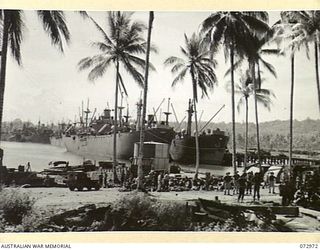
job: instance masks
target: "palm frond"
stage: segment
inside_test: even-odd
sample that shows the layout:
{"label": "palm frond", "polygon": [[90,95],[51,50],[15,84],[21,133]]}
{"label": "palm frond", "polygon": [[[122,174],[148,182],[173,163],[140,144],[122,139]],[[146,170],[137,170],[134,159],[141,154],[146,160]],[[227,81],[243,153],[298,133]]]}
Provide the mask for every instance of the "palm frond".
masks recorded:
{"label": "palm frond", "polygon": [[23,32],[25,25],[24,26],[23,15],[22,17],[23,13],[21,10],[5,10],[4,12],[4,16],[5,22],[8,22],[8,36],[10,47],[11,53],[14,58],[18,64],[18,65],[22,65],[21,58],[21,44],[23,37]]}
{"label": "palm frond", "polygon": [[273,91],[268,89],[259,89],[256,91],[257,95],[268,96],[276,97],[275,96],[275,95]]}
{"label": "palm frond", "polygon": [[185,64],[183,63],[177,63],[172,67],[171,72],[174,73],[175,73],[184,67],[185,67]]}
{"label": "palm frond", "polygon": [[92,42],[90,45],[95,48],[99,49],[100,51],[108,53],[111,49],[112,51],[112,46],[103,42]]}
{"label": "palm frond", "polygon": [[[136,56],[127,54],[126,57],[132,62],[130,63],[134,63],[137,66],[141,68],[141,70],[145,70],[146,65],[145,60],[140,58]],[[156,71],[156,69],[152,63],[150,61],[149,63],[149,69],[153,70],[151,71]]]}
{"label": "palm frond", "polygon": [[47,32],[51,39],[52,44],[58,46],[58,47],[62,52],[64,51],[63,46],[63,42],[64,40],[67,44],[69,42],[70,38],[70,33],[67,27],[65,17],[63,11],[54,11],[38,10],[37,13],[43,25],[44,30]]}
{"label": "palm frond", "polygon": [[106,43],[107,41],[108,45],[113,45],[112,41],[107,34],[99,24],[91,17],[90,18],[90,19],[93,23],[99,32],[102,34],[105,41]]}
{"label": "palm frond", "polygon": [[137,70],[136,69],[127,58],[122,58],[122,62],[124,67],[129,74],[136,82],[139,86],[143,87],[144,83],[144,76]]}
{"label": "palm frond", "polygon": [[265,68],[275,77],[277,77],[277,74],[275,69],[274,66],[267,62],[261,58],[260,57],[260,61]]}
{"label": "palm frond", "polygon": [[237,105],[237,109],[238,113],[240,113],[241,107],[242,106],[243,106],[245,98],[244,96],[241,96],[238,101]]}
{"label": "palm frond", "polygon": [[95,65],[91,71],[89,72],[88,76],[88,80],[90,81],[94,81],[99,78],[103,76],[105,73],[107,69],[110,65],[110,62],[112,62],[112,58],[111,57],[107,59],[102,61],[99,63],[95,64]]}
{"label": "palm frond", "polygon": [[263,49],[259,52],[262,54],[267,55],[283,55],[283,52],[282,54],[280,49]]}
{"label": "palm frond", "polygon": [[188,68],[184,68],[183,70],[179,72],[179,73],[174,79],[172,83],[172,87],[173,87],[179,82],[183,81],[188,70]]}
{"label": "palm frond", "polygon": [[[235,72],[238,68],[239,69],[243,62],[243,58],[239,58],[234,64],[234,67],[233,68]],[[231,68],[230,68],[225,72],[224,77],[228,77],[226,76],[230,75],[231,71]]]}
{"label": "palm frond", "polygon": [[90,18],[89,13],[88,15],[87,11],[78,11],[78,12],[83,19],[85,19]]}
{"label": "palm frond", "polygon": [[164,64],[165,66],[170,65],[175,63],[179,63],[183,64],[184,62],[184,60],[178,57],[172,56],[168,58],[164,61]]}

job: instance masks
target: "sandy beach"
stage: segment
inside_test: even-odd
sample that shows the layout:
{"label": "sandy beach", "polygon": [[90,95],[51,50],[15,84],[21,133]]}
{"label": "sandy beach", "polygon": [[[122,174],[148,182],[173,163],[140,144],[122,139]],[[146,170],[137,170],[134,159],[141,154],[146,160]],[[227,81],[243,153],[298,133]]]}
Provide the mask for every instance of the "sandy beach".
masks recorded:
{"label": "sandy beach", "polygon": [[[106,205],[112,203],[124,195],[130,194],[130,192],[120,192],[118,188],[104,188],[97,191],[71,191],[67,188],[29,188],[22,191],[29,193],[30,197],[37,199],[36,200],[35,206],[41,209],[47,209],[55,211],[68,210],[74,209],[87,204],[95,204],[97,207]],[[225,195],[220,191],[190,191],[176,192],[172,191],[170,192],[149,192],[149,195],[157,199],[176,201],[192,201],[200,198],[213,200],[217,196],[222,202],[231,203],[237,203],[237,195]],[[281,197],[277,194],[269,194],[267,189],[261,189],[261,202],[271,202],[281,203]],[[250,204],[253,200],[252,196],[246,195],[244,200],[244,204],[246,203]]]}

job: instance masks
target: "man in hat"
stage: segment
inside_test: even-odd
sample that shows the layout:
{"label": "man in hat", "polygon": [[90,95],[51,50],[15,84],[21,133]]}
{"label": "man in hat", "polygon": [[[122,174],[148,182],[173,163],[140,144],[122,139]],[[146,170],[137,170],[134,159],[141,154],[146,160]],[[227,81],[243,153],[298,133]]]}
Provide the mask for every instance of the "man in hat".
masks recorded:
{"label": "man in hat", "polygon": [[247,185],[246,181],[247,183],[247,177],[246,173],[243,173],[239,178],[238,182],[239,184],[239,189],[238,202],[243,202],[244,196],[245,194],[245,190]]}
{"label": "man in hat", "polygon": [[224,195],[230,195],[231,184],[232,178],[230,175],[230,172],[227,172],[225,177],[224,178]]}
{"label": "man in hat", "polygon": [[260,188],[262,181],[262,179],[260,173],[256,172],[254,176],[252,180],[253,180],[254,191],[253,198],[254,202],[255,201],[257,197],[258,202],[260,199]]}
{"label": "man in hat", "polygon": [[274,172],[271,172],[269,178],[269,193],[271,193],[271,190],[274,195],[275,193],[275,187],[276,177],[274,176]]}
{"label": "man in hat", "polygon": [[234,186],[233,193],[234,194],[238,194],[239,192],[239,182],[238,182],[240,177],[239,172],[240,171],[236,171],[236,172],[233,177]]}

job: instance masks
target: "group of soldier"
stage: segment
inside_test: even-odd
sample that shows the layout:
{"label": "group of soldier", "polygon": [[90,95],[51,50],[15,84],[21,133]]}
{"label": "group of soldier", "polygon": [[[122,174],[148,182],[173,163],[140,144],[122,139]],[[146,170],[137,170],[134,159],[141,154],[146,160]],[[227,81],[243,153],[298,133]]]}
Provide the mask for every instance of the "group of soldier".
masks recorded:
{"label": "group of soldier", "polygon": [[[231,176],[229,171],[224,177],[223,180],[224,195],[238,195],[238,202],[243,202],[245,194],[252,195],[253,191],[253,200],[260,200],[260,187],[262,186],[263,178],[260,173],[253,174],[253,172],[244,173],[240,175],[238,171],[232,176]],[[273,172],[270,175],[268,184],[269,188],[269,193],[275,193],[275,181],[276,179]]]}
{"label": "group of soldier", "polygon": [[[251,172],[240,174],[238,170],[232,177],[228,171],[223,179],[223,183],[224,195],[238,195],[238,202],[243,202],[245,194],[250,195],[253,193],[253,201],[260,200],[260,189],[262,185],[263,181],[263,176],[259,172],[255,173]],[[266,187],[268,184],[269,193],[275,194],[275,186],[276,178],[273,172],[271,172],[266,183],[265,181],[263,187]]]}

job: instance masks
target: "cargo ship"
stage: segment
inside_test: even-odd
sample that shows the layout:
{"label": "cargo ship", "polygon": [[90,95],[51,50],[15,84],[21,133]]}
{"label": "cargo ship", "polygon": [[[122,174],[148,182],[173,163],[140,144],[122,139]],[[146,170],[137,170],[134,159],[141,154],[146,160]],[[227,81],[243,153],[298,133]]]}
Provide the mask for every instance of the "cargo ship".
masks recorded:
{"label": "cargo ship", "polygon": [[[227,145],[229,138],[225,133],[225,132],[218,129],[214,130],[207,129],[207,132],[200,133],[199,138],[200,160],[200,164],[213,165],[228,165],[228,152]],[[196,155],[195,138],[191,133],[192,118],[193,110],[193,106],[190,99],[189,101],[188,115],[187,130],[183,129],[180,133],[177,134],[175,139],[173,139],[170,148],[170,155],[172,159],[176,162],[184,164],[194,164],[196,159]]]}
{"label": "cargo ship", "polygon": [[63,122],[58,124],[58,128],[52,132],[51,136],[49,138],[51,146],[52,145],[58,147],[64,147],[64,144],[62,140],[62,135],[66,128],[67,124],[66,124]]}
{"label": "cargo ship", "polygon": [[50,144],[57,147],[64,147],[63,141],[62,140],[62,136],[60,137],[53,135],[51,137],[50,135],[49,141],[50,139]]}
{"label": "cargo ship", "polygon": [[[102,116],[89,122],[85,122],[80,129],[76,128],[76,124],[69,126],[62,135],[62,142],[68,151],[75,154],[97,160],[101,160],[112,159],[113,155],[113,139],[114,119],[111,115],[111,109],[105,109]],[[140,101],[137,105],[137,118],[135,122],[129,122],[129,113],[121,118],[121,112],[118,120],[117,145],[117,158],[120,159],[127,160],[134,156],[134,143],[139,142],[140,138],[140,123],[142,102]],[[170,144],[175,135],[173,128],[169,126],[168,115],[167,116],[166,121],[156,122],[154,115],[148,115],[148,119],[146,122],[145,137],[145,141],[150,141]],[[90,111],[86,110],[85,113]]]}

